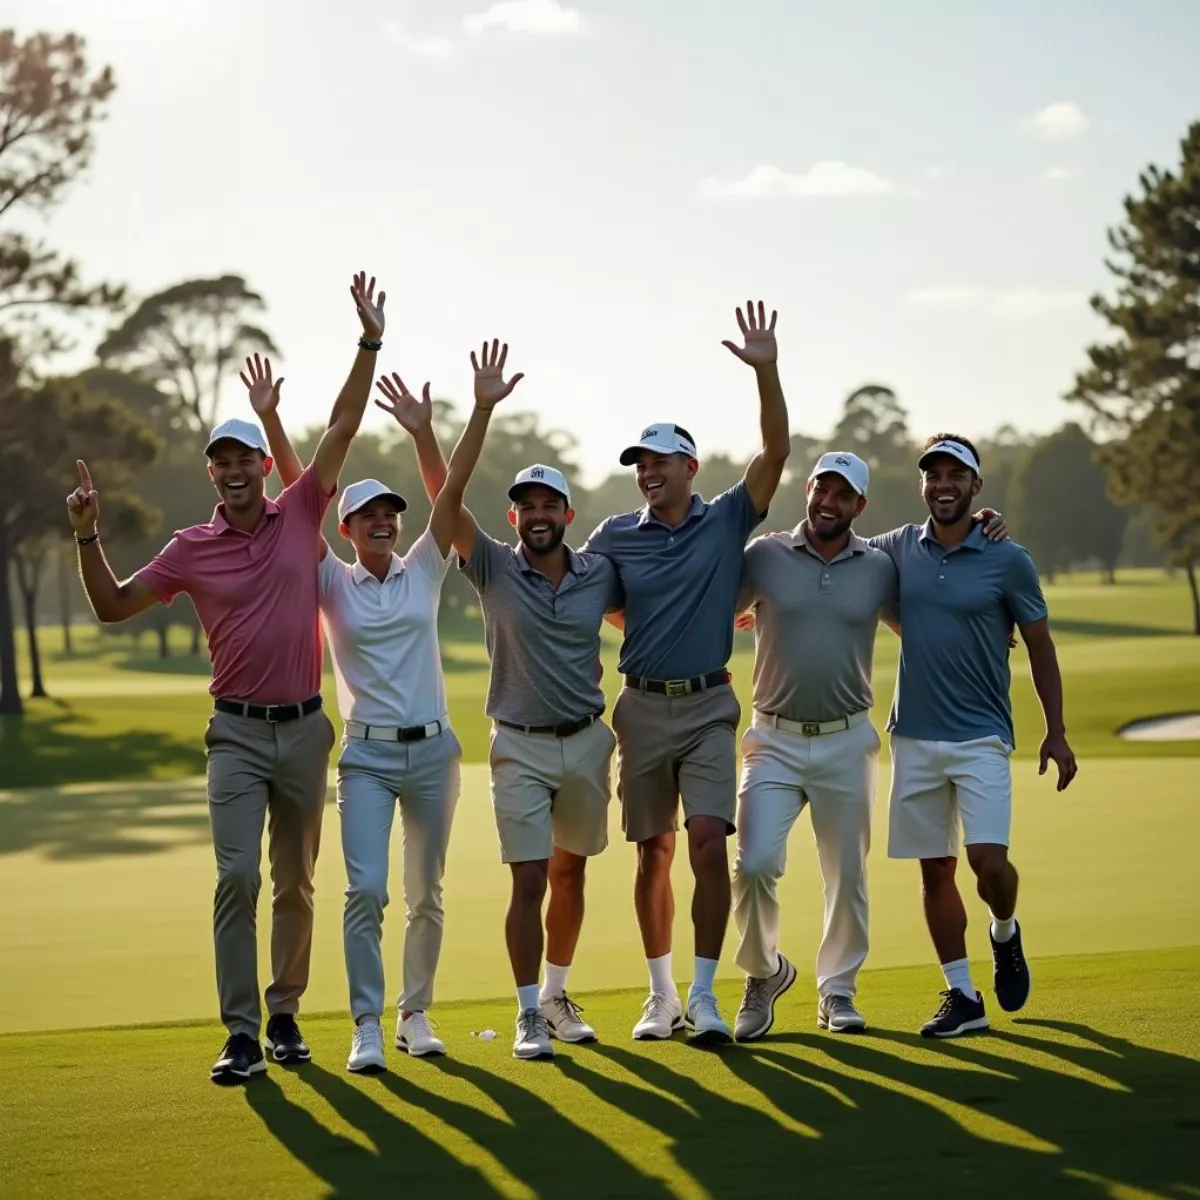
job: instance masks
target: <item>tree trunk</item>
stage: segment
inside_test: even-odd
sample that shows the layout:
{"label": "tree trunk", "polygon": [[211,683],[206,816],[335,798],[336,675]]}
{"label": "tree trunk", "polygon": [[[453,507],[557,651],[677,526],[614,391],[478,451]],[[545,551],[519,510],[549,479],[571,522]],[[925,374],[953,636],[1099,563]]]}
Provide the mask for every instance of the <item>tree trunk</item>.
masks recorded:
{"label": "tree trunk", "polygon": [[197,620],[192,627],[192,638],[190,654],[193,658],[199,656],[201,649],[201,629]]}
{"label": "tree trunk", "polygon": [[57,557],[58,561],[58,588],[64,655],[73,656],[71,629],[72,609],[70,588],[71,570],[67,545],[65,541],[60,547]]}
{"label": "tree trunk", "polygon": [[1111,585],[1115,585],[1117,581],[1115,575],[1115,563],[1104,563],[1103,583]]}
{"label": "tree trunk", "polygon": [[165,660],[170,657],[169,634],[170,622],[166,618],[165,612],[161,615],[161,619],[156,624],[156,629],[159,645],[159,655],[160,659]]}
{"label": "tree trunk", "polygon": [[23,604],[25,623],[29,649],[32,683],[30,694],[32,698],[47,698],[43,679],[37,625],[37,594],[41,576],[42,558],[32,557],[45,548],[35,542],[26,554],[18,553],[14,557],[19,587]]}
{"label": "tree trunk", "polygon": [[16,666],[15,639],[10,587],[11,559],[8,528],[0,521],[0,715],[23,715],[23,706],[18,685]]}
{"label": "tree trunk", "polygon": [[1193,632],[1196,636],[1200,636],[1200,589],[1197,582],[1196,571],[1196,563],[1194,557],[1189,557],[1185,563],[1191,595],[1192,604]]}

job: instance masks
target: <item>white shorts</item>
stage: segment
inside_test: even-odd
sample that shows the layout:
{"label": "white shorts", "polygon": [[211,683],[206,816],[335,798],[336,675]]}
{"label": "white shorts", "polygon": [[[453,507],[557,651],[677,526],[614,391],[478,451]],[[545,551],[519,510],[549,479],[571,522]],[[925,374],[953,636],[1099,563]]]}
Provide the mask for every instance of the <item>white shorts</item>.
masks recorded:
{"label": "white shorts", "polygon": [[958,856],[960,821],[965,845],[984,843],[1008,846],[1010,838],[1012,795],[1010,757],[1013,747],[998,735],[961,742],[920,740],[891,735],[892,783],[889,810],[889,858],[926,859]]}

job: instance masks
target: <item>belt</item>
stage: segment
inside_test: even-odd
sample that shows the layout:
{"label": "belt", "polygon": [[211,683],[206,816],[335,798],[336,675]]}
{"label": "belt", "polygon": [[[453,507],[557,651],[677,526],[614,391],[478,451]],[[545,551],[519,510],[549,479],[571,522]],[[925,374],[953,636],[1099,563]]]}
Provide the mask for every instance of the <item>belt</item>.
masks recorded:
{"label": "belt", "polygon": [[376,740],[408,743],[439,736],[448,727],[439,720],[418,726],[408,727],[397,727],[369,725],[354,721],[345,721],[344,730],[347,737],[363,740]]}
{"label": "belt", "polygon": [[300,703],[276,705],[265,705],[223,698],[215,698],[214,705],[216,711],[275,723],[294,720],[319,710],[322,706],[322,696],[316,695]]}
{"label": "belt", "polygon": [[595,713],[573,722],[569,722],[556,725],[538,726],[521,725],[496,718],[496,724],[517,731],[527,734],[550,735],[561,738],[569,737],[583,730],[600,719],[601,713]]}
{"label": "belt", "polygon": [[655,680],[629,675],[625,675],[625,686],[645,692],[677,697],[723,685],[730,683],[732,677],[730,671],[722,669],[708,674],[680,680]]}
{"label": "belt", "polygon": [[845,731],[865,721],[870,714],[865,710],[841,718],[825,721],[794,721],[777,715],[755,710],[754,721],[788,732],[810,737]]}

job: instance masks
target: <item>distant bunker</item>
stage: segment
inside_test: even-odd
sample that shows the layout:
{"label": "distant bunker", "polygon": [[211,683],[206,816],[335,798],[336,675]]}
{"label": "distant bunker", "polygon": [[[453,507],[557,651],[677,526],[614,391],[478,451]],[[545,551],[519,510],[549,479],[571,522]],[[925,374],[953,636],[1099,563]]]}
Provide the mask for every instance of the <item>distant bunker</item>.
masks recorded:
{"label": "distant bunker", "polygon": [[1165,714],[1164,715],[1144,718],[1128,723],[1117,730],[1118,735],[1126,740],[1147,742],[1200,740],[1200,712]]}

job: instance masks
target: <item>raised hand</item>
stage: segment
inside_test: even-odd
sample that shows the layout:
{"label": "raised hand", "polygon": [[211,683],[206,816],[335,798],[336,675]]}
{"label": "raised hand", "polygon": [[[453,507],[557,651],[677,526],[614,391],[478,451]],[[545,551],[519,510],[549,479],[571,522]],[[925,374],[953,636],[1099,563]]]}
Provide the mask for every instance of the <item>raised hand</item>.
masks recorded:
{"label": "raised hand", "polygon": [[375,292],[376,279],[372,277],[368,280],[365,272],[360,272],[355,275],[350,289],[362,325],[364,337],[370,340],[381,340],[385,328],[384,308],[387,294],[381,290],[376,299]]}
{"label": "raised hand", "polygon": [[1058,778],[1056,790],[1060,792],[1066,789],[1076,776],[1078,770],[1076,760],[1063,734],[1047,734],[1040,748],[1039,763],[1039,775],[1045,775],[1050,759],[1056,763],[1058,770]]}
{"label": "raised hand", "polygon": [[98,493],[93,486],[90,474],[83,460],[76,460],[81,484],[67,496],[68,516],[75,534],[79,536],[89,536],[96,531],[100,508]]}
{"label": "raised hand", "polygon": [[240,379],[247,388],[250,404],[257,415],[263,417],[275,411],[280,399],[280,389],[284,379],[273,380],[271,364],[269,358],[262,358],[256,353],[253,358],[247,357],[245,371],[239,373]]}
{"label": "raised hand", "polygon": [[386,400],[375,399],[375,404],[389,414],[411,435],[432,424],[432,406],[429,383],[425,382],[420,400],[411,393],[396,372],[390,378],[385,375],[376,383]]}
{"label": "raised hand", "polygon": [[754,302],[750,300],[747,304],[745,318],[740,307],[736,311],[736,317],[745,343],[741,348],[729,339],[721,342],[740,360],[756,368],[777,362],[778,352],[775,331],[777,313],[773,310],[767,323],[763,301],[758,301],[756,314]]}
{"label": "raised hand", "polygon": [[482,361],[471,351],[471,362],[475,373],[474,386],[475,403],[478,407],[490,409],[510,394],[514,387],[523,377],[523,373],[518,373],[506,382],[503,378],[503,370],[508,350],[507,343],[502,346],[494,338],[490,348],[485,340],[482,346]]}

